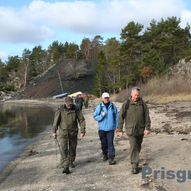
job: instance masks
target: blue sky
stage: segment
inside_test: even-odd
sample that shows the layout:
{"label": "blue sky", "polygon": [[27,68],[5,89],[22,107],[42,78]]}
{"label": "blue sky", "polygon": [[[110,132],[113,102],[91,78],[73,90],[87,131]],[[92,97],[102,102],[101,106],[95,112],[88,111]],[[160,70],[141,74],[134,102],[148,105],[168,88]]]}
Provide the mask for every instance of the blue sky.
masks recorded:
{"label": "blue sky", "polygon": [[191,26],[191,4],[190,0],[94,0],[90,1],[86,0],[74,0],[76,1],[68,0],[0,0],[0,58],[4,61],[10,56],[22,55],[23,50],[27,48],[31,50],[36,46],[41,45],[45,50],[55,40],[64,43],[67,41],[76,43],[80,45],[83,38],[87,37],[91,39],[96,35],[101,35],[105,40],[108,38],[115,37],[119,38],[121,29],[125,27],[130,21],[134,21],[143,24],[146,28],[152,19],[159,21],[161,18],[165,18],[173,16],[176,16],[181,19],[181,27],[185,27],[188,22]]}

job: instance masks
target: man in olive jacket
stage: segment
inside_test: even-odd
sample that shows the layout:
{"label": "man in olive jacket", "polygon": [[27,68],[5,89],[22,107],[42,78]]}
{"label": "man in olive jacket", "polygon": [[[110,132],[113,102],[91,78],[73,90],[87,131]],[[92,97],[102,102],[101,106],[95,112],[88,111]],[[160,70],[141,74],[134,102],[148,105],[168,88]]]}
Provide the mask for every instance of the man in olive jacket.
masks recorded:
{"label": "man in olive jacket", "polygon": [[128,135],[130,146],[130,155],[132,167],[132,173],[135,174],[139,173],[139,167],[138,169],[139,159],[139,153],[141,150],[141,145],[143,140],[144,134],[147,135],[150,133],[150,126],[151,124],[149,115],[149,111],[147,106],[140,96],[140,89],[136,87],[134,87],[131,92],[131,98],[124,103],[121,108],[119,114],[118,122],[118,126],[119,136],[122,137],[123,135],[123,124],[125,120],[125,130],[127,135]]}
{"label": "man in olive jacket", "polygon": [[77,96],[75,100],[75,105],[79,108],[77,109],[82,110],[83,105],[84,101],[84,100],[81,94],[77,95]]}
{"label": "man in olive jacket", "polygon": [[67,173],[66,174],[70,173],[69,169],[69,165],[72,169],[73,168],[75,167],[73,163],[75,161],[76,153],[77,142],[78,128],[78,124],[79,122],[81,128],[81,132],[80,137],[84,137],[85,133],[85,120],[83,115],[81,111],[78,109],[76,107],[73,103],[73,99],[70,97],[66,97],[65,100],[65,104],[63,105],[56,111],[52,130],[54,138],[57,138],[57,129],[59,133],[58,135],[58,139],[60,146],[61,157],[60,166],[64,168],[63,173]]}

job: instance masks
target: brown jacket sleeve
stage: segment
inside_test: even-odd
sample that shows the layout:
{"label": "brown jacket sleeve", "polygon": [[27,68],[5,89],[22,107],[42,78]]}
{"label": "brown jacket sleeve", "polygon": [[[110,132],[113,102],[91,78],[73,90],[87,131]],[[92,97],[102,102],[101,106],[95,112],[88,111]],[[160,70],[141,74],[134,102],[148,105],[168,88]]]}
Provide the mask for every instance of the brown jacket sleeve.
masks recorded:
{"label": "brown jacket sleeve", "polygon": [[54,132],[55,134],[58,129],[59,124],[60,126],[61,118],[61,113],[59,109],[55,112],[55,113],[53,125],[52,130],[53,134]]}
{"label": "brown jacket sleeve", "polygon": [[84,134],[86,133],[86,126],[85,119],[82,113],[82,111],[78,111],[77,114],[78,124],[79,122],[80,128],[80,132]]}
{"label": "brown jacket sleeve", "polygon": [[121,132],[123,131],[123,126],[125,117],[124,114],[125,116],[126,103],[127,102],[123,103],[123,104],[119,112],[118,119],[118,131]]}
{"label": "brown jacket sleeve", "polygon": [[143,105],[144,103],[144,107],[145,111],[144,110],[145,114],[145,129],[150,131],[151,129],[151,122],[149,114],[149,110],[148,107],[144,101]]}

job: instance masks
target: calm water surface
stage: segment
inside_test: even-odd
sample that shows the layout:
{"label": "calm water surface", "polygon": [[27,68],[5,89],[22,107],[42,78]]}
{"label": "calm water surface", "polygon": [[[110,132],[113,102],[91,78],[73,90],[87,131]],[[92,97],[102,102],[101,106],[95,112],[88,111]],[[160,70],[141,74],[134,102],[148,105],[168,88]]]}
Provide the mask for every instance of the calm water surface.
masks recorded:
{"label": "calm water surface", "polygon": [[5,103],[7,104],[0,104],[0,173],[4,169],[9,162],[17,157],[18,154],[23,151],[26,146],[33,141],[40,135],[51,127],[53,120],[54,112],[52,108],[44,106],[35,106],[27,105],[15,104],[9,103],[11,104]]}

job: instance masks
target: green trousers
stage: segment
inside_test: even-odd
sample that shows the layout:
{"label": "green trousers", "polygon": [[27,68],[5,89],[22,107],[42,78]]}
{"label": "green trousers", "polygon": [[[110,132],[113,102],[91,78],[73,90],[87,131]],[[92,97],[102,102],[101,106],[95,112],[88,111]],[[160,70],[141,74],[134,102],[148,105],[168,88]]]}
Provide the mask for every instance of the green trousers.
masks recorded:
{"label": "green trousers", "polygon": [[141,150],[141,146],[143,139],[144,135],[139,135],[141,136],[128,136],[130,145],[130,157],[132,168],[137,168],[139,163],[139,154]]}
{"label": "green trousers", "polygon": [[85,101],[84,104],[85,108],[88,108],[88,102],[86,103]]}
{"label": "green trousers", "polygon": [[61,158],[60,165],[64,168],[69,167],[69,165],[70,163],[75,161],[76,154],[77,140],[77,136],[73,136],[75,137],[66,138],[62,137],[59,137],[59,139],[61,150]]}

